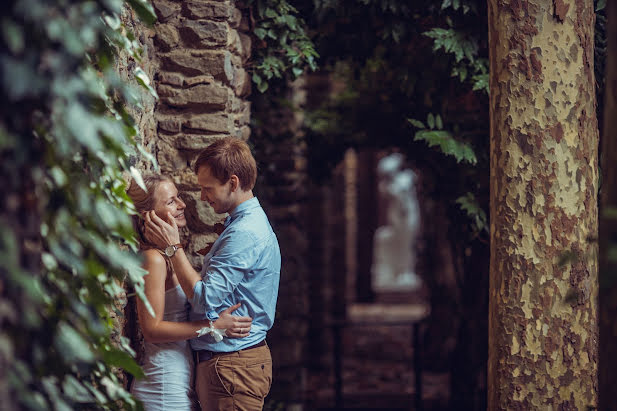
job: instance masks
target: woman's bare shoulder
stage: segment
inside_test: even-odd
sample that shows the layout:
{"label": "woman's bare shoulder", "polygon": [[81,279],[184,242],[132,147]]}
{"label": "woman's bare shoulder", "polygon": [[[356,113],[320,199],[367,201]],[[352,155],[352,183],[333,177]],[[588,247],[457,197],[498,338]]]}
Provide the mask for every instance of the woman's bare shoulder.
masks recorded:
{"label": "woman's bare shoulder", "polygon": [[161,265],[165,266],[166,265],[165,258],[162,254],[161,252],[156,249],[149,249],[142,251],[142,253],[144,257],[145,263],[153,264],[157,265]]}

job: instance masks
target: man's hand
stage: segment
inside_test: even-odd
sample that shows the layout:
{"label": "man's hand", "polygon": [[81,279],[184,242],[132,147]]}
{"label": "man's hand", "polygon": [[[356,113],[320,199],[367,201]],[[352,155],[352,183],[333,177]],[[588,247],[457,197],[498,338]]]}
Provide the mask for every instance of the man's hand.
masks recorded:
{"label": "man's hand", "polygon": [[250,333],[252,318],[247,316],[237,316],[230,314],[240,307],[241,303],[234,305],[219,313],[219,317],[214,324],[215,328],[222,329],[226,329],[226,336],[232,338],[240,338],[247,337]]}
{"label": "man's hand", "polygon": [[147,240],[161,249],[167,248],[167,246],[180,243],[179,231],[174,218],[169,212],[167,214],[168,222],[158,217],[154,211],[149,211],[145,213],[145,235]]}

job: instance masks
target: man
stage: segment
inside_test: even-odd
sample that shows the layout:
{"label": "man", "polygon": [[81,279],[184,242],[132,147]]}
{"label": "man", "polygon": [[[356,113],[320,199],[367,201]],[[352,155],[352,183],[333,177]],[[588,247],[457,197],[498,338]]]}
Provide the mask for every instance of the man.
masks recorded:
{"label": "man", "polygon": [[200,153],[194,167],[201,190],[201,200],[209,203],[216,213],[229,213],[224,230],[205,257],[201,275],[192,268],[180,244],[180,238],[174,219],[169,215],[167,223],[150,212],[146,217],[148,237],[168,254],[181,286],[191,304],[191,320],[204,319],[215,320],[222,307],[229,307],[240,302],[244,303],[236,314],[253,317],[252,327],[245,338],[216,340],[216,331],[191,341],[191,345],[196,354],[196,389],[203,410],[262,410],[265,397],[269,391],[272,379],[272,362],[269,349],[265,342],[266,334],[273,324],[279,284],[281,261],[278,241],[261,206],[252,192],[257,176],[256,163],[246,142],[230,137],[218,140]]}

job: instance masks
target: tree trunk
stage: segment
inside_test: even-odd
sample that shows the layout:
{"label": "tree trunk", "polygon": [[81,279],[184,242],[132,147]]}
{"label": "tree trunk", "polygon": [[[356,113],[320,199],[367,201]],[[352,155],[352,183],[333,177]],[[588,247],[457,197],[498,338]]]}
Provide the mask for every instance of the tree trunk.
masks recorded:
{"label": "tree trunk", "polygon": [[[491,242],[489,316],[488,409],[584,409],[597,406],[598,323],[597,318],[597,204],[598,170],[597,162],[598,132],[595,108],[593,57],[594,1],[489,0],[490,113],[491,127]],[[562,262],[564,256],[572,257]]]}
{"label": "tree trunk", "polygon": [[617,315],[617,262],[608,260],[609,247],[617,247],[617,219],[609,215],[609,209],[617,209],[617,118],[615,114],[617,110],[617,1],[607,1],[607,51],[604,114],[602,148],[602,166],[603,173],[601,193],[600,254],[600,354],[601,364],[599,372],[600,386],[600,410],[617,410],[617,397],[614,393],[614,389],[617,384],[617,374],[614,369],[617,364],[617,330],[615,326],[615,319]]}

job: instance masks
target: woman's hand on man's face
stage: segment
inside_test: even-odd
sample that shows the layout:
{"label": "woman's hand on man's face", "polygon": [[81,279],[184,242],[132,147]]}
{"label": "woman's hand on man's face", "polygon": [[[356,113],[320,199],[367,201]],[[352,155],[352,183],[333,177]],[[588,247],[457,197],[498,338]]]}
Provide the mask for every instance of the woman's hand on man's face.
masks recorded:
{"label": "woman's hand on man's face", "polygon": [[146,239],[160,248],[163,249],[169,245],[177,244],[180,243],[178,228],[174,218],[169,212],[167,216],[168,221],[167,222],[157,216],[154,211],[149,211],[145,213],[145,233]]}

